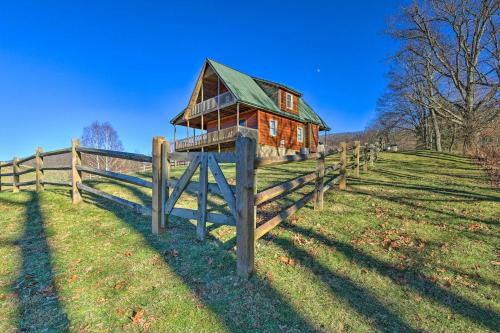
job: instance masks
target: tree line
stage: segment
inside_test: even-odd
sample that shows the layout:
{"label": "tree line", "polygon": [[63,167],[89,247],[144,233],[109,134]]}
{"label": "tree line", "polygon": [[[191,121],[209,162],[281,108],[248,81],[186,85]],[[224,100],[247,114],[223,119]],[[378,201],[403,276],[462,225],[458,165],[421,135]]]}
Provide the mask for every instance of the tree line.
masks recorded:
{"label": "tree line", "polygon": [[500,76],[499,57],[499,0],[429,0],[413,2],[409,7],[404,7],[396,17],[391,18],[387,33],[400,43],[400,48],[391,58],[391,68],[388,74],[389,83],[386,92],[379,98],[376,118],[369,128],[384,140],[390,141],[395,134],[405,133],[414,137],[418,147],[440,151],[461,149],[464,153],[473,151],[489,135],[493,135],[493,139],[498,145],[499,111],[499,82]]}

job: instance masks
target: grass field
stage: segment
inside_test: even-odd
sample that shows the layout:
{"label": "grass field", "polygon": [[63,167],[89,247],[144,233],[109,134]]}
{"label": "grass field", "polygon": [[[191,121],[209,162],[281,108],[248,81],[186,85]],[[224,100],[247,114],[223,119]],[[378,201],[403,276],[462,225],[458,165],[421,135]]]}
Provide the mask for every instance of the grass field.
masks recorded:
{"label": "grass field", "polygon": [[[86,195],[84,204],[71,205],[68,189],[49,188],[41,194],[25,191],[18,193],[0,192],[0,332],[50,331],[103,332],[125,331],[136,332],[396,332],[464,332],[499,331],[500,323],[500,244],[499,239],[500,193],[487,185],[484,172],[464,157],[420,151],[409,153],[383,153],[374,168],[357,179],[349,178],[347,191],[331,190],[325,194],[325,210],[317,213],[308,205],[257,243],[256,274],[248,281],[239,280],[235,275],[234,228],[209,226],[210,233],[204,242],[195,241],[195,225],[185,220],[172,218],[167,233],[157,237],[150,234],[150,217],[138,215],[126,209]],[[259,173],[259,189],[313,169],[313,163],[268,168]],[[147,192],[132,186],[119,186],[115,183],[93,180],[93,185],[141,203],[151,200]],[[291,199],[285,198],[278,203],[261,208],[262,215],[270,215]],[[180,206],[194,207],[196,203],[192,195],[181,198]],[[225,211],[218,200],[212,198],[209,209]],[[230,169],[224,169],[229,178],[234,177]]]}

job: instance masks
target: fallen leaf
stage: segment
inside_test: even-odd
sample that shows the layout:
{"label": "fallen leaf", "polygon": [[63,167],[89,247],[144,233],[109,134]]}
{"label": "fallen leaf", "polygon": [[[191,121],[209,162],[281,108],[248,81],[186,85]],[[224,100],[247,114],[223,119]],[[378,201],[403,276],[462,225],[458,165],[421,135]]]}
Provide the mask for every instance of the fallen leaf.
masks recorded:
{"label": "fallen leaf", "polygon": [[73,274],[75,275],[73,275],[68,279],[68,283],[72,283],[73,282],[77,279],[77,275]]}
{"label": "fallen leaf", "polygon": [[295,260],[291,258],[285,256],[281,256],[278,258],[282,263],[293,266],[295,265]]}
{"label": "fallen leaf", "polygon": [[129,257],[132,255],[132,251],[128,250],[124,253],[124,256]]}
{"label": "fallen leaf", "polygon": [[124,288],[126,284],[126,281],[122,280],[120,281],[119,281],[114,285],[114,289],[120,290]]}
{"label": "fallen leaf", "polygon": [[135,312],[134,316],[131,317],[132,322],[137,323],[142,317],[144,313],[144,309],[141,309],[136,312]]}

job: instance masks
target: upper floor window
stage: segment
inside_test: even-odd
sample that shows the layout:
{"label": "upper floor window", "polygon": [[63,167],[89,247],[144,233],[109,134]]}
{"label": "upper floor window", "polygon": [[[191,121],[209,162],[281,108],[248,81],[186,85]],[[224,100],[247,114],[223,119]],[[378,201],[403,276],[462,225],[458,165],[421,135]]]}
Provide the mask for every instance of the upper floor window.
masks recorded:
{"label": "upper floor window", "polygon": [[293,109],[293,96],[292,94],[287,92],[286,95],[286,108],[289,109]]}
{"label": "upper floor window", "polygon": [[297,140],[300,144],[301,143],[304,141],[304,128],[302,127],[298,127],[297,130]]}
{"label": "upper floor window", "polygon": [[277,134],[277,121],[275,120],[270,120],[269,123],[269,127],[270,133],[269,131],[270,136],[275,137]]}

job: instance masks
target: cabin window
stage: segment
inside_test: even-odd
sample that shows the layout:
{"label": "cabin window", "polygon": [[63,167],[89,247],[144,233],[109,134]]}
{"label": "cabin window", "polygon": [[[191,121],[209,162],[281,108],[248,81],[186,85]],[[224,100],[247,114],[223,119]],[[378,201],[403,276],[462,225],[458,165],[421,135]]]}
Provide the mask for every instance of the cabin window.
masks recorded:
{"label": "cabin window", "polygon": [[290,93],[286,93],[286,108],[289,109],[293,109],[293,95]]}
{"label": "cabin window", "polygon": [[270,136],[275,137],[277,134],[277,121],[275,120],[271,120],[269,121],[269,125],[270,133],[269,131]]}
{"label": "cabin window", "polygon": [[239,119],[239,126],[246,127],[246,120],[245,119],[241,119],[240,121]]}
{"label": "cabin window", "polygon": [[297,130],[297,140],[300,144],[301,143],[304,141],[304,128],[302,127],[298,127]]}

